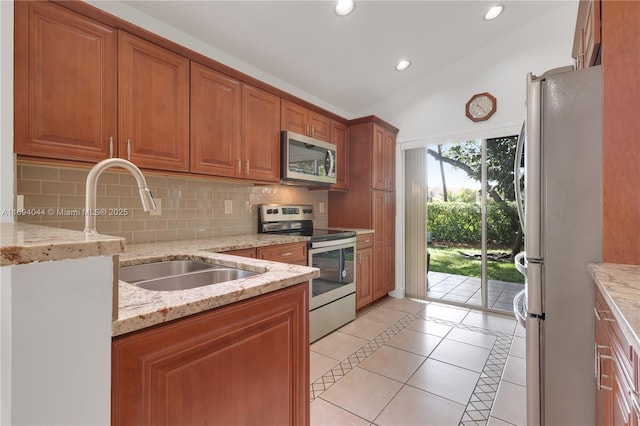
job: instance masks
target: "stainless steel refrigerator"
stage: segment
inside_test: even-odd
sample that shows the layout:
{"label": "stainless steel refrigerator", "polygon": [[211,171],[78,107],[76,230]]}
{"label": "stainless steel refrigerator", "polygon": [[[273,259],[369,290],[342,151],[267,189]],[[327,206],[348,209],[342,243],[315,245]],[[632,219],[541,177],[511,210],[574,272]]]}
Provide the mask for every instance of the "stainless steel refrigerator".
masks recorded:
{"label": "stainless steel refrigerator", "polygon": [[[601,70],[599,66],[581,70],[566,67],[552,70],[540,76],[527,75],[527,115],[518,146],[514,170],[519,211],[525,235],[525,252],[517,257],[516,266],[526,277],[525,290],[514,299],[514,312],[526,329],[526,392],[528,425],[593,425],[595,421],[594,337],[594,286],[588,270],[588,263],[602,260],[602,229]],[[524,176],[524,197],[518,191]]]}

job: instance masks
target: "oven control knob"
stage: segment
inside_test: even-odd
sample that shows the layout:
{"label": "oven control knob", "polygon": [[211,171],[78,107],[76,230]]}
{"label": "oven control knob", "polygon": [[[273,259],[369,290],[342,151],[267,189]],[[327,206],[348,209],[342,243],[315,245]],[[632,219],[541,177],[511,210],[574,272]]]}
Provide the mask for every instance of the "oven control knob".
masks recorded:
{"label": "oven control knob", "polygon": [[274,209],[273,212],[274,214],[278,214],[279,212],[279,210],[278,209]]}
{"label": "oven control knob", "polygon": [[269,209],[265,212],[268,214],[273,214],[273,209]]}
{"label": "oven control knob", "polygon": [[341,275],[342,275],[343,278],[346,277],[347,273],[346,270],[343,270]]}

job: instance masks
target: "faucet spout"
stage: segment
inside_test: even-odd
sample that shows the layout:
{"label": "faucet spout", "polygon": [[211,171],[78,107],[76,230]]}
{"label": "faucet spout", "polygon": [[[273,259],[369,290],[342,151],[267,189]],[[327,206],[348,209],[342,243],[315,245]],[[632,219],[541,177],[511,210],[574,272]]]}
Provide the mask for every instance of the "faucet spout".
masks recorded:
{"label": "faucet spout", "polygon": [[110,158],[97,163],[90,171],[86,179],[85,198],[85,227],[84,232],[88,234],[97,234],[96,223],[97,187],[98,178],[106,169],[114,167],[121,167],[129,171],[135,177],[139,190],[139,194],[144,211],[148,212],[156,210],[155,202],[150,191],[147,186],[146,180],[140,169],[134,164],[124,159],[116,158]]}

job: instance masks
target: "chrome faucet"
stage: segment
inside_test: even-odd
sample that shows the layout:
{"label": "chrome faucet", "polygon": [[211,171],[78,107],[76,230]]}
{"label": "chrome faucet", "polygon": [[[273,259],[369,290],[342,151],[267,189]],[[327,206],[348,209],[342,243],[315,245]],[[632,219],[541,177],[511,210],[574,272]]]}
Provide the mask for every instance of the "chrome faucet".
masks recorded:
{"label": "chrome faucet", "polygon": [[139,194],[142,204],[143,210],[147,212],[156,210],[156,206],[150,190],[149,190],[144,176],[138,167],[129,161],[118,158],[110,158],[97,163],[90,171],[87,177],[85,195],[85,227],[84,232],[88,234],[97,234],[96,223],[97,183],[99,176],[107,169],[113,167],[121,167],[127,169],[136,179],[139,190]]}

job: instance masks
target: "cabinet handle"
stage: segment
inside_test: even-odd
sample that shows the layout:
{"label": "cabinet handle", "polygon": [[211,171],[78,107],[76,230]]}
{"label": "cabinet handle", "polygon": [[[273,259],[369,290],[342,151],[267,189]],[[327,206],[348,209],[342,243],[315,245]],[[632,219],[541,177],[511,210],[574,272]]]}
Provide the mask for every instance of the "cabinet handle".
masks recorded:
{"label": "cabinet handle", "polygon": [[109,140],[109,158],[113,158],[113,137],[110,137]]}
{"label": "cabinet handle", "polygon": [[250,161],[248,158],[246,161],[246,172],[245,172],[247,176],[250,174]]}
{"label": "cabinet handle", "polygon": [[632,407],[636,414],[636,416],[640,416],[640,405],[636,396],[635,395],[634,391],[630,390],[629,389],[629,394],[631,401],[631,403]]}
{"label": "cabinet handle", "polygon": [[309,125],[307,122],[305,125],[305,134],[308,135],[309,135]]}
{"label": "cabinet handle", "polygon": [[289,252],[281,254],[281,257],[288,257],[293,255],[295,253]]}
{"label": "cabinet handle", "polygon": [[313,138],[315,134],[315,130],[313,125],[311,125],[311,135]]}
{"label": "cabinet handle", "polygon": [[361,258],[361,253],[358,253],[358,264],[361,264],[362,263]]}
{"label": "cabinet handle", "polygon": [[127,160],[131,161],[131,143],[130,139],[127,139]]}
{"label": "cabinet handle", "polygon": [[238,161],[238,175],[239,175],[243,174],[241,172],[241,166],[242,162],[241,159],[236,160]]}
{"label": "cabinet handle", "polygon": [[612,322],[616,322],[615,319],[607,318],[602,318],[600,315],[601,311],[603,313],[611,313],[610,311],[606,310],[599,310],[596,308],[594,308],[594,313],[597,320]]}

